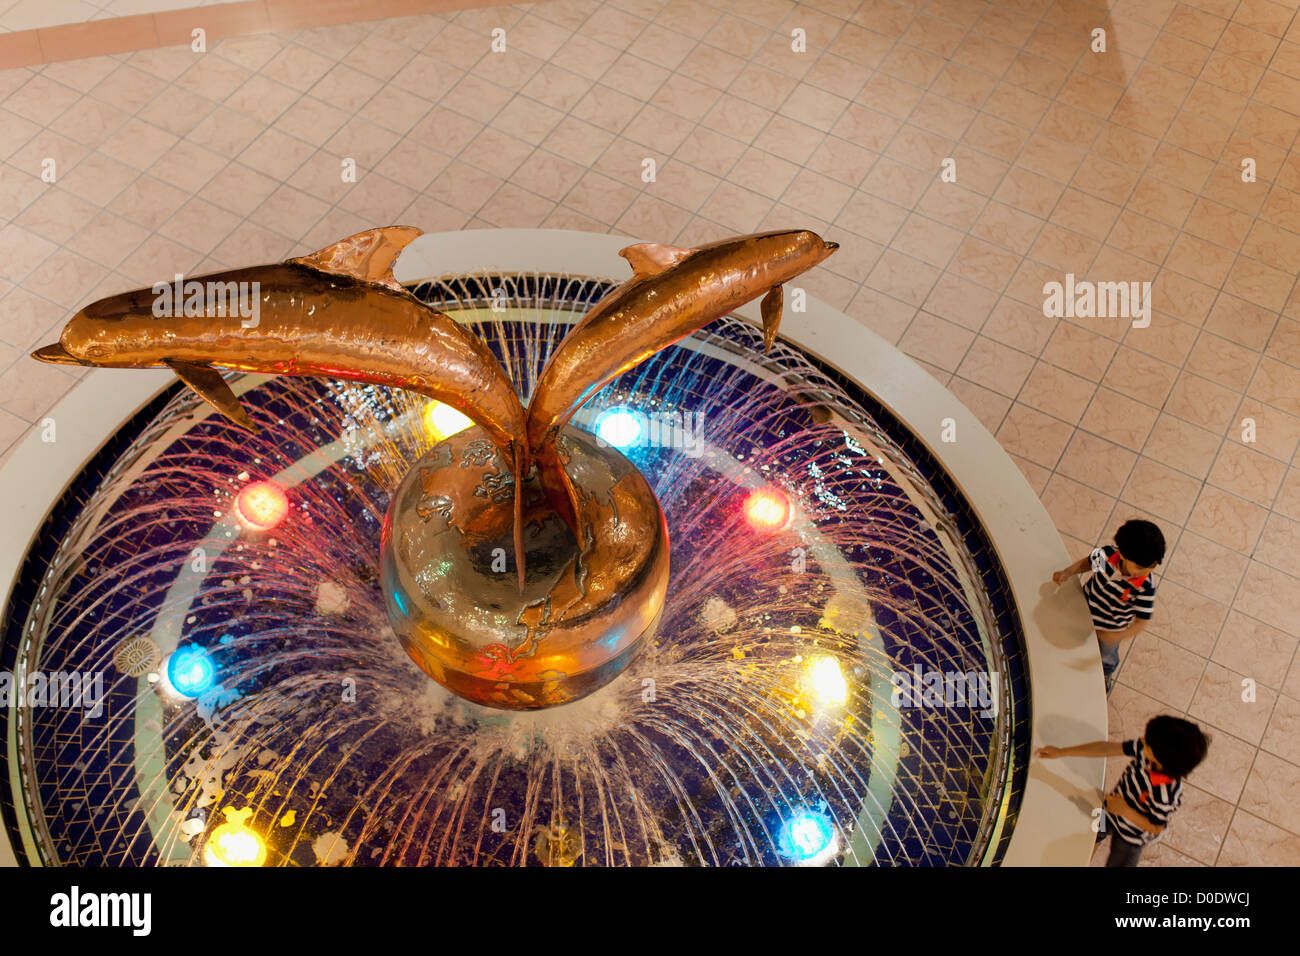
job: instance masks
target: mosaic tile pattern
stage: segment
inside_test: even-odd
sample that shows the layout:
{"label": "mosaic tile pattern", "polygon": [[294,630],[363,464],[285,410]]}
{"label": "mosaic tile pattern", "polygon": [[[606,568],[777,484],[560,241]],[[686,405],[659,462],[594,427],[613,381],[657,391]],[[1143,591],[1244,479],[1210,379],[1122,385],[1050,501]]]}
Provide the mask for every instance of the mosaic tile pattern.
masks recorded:
{"label": "mosaic tile pattern", "polygon": [[[1300,294],[1295,287],[1300,251],[1300,23],[1296,0],[1118,0],[1105,6],[1077,0],[856,0],[704,2],[557,1],[272,33],[218,42],[204,55],[169,47],[0,72],[0,449],[9,449],[77,379],[66,371],[26,361],[23,350],[52,339],[70,310],[91,299],[168,277],[299,254],[378,221],[410,221],[430,230],[520,225],[610,231],[689,246],[728,233],[796,223],[820,230],[843,248],[803,285],[900,346],[972,409],[1020,465],[1077,557],[1132,515],[1160,522],[1171,545],[1152,626],[1129,648],[1110,707],[1113,735],[1134,737],[1152,712],[1184,713],[1209,726],[1215,744],[1167,838],[1144,864],[1300,863],[1300,659]],[[1042,285],[1068,273],[1095,281],[1151,281],[1153,308],[1149,328],[1118,319],[1045,318]],[[1090,31],[1105,28],[1108,53],[1090,53]],[[507,53],[490,52],[491,30],[507,30]],[[357,183],[340,181],[343,159],[356,160]],[[939,178],[944,158],[956,160],[957,182]],[[44,159],[56,161],[57,182],[41,181]],[[806,53],[791,51],[794,29],[806,31]],[[1255,160],[1256,182],[1241,181],[1245,157]],[[1242,702],[1242,679],[1254,681],[1254,701]],[[654,182],[642,180],[645,158],[656,161]]]}

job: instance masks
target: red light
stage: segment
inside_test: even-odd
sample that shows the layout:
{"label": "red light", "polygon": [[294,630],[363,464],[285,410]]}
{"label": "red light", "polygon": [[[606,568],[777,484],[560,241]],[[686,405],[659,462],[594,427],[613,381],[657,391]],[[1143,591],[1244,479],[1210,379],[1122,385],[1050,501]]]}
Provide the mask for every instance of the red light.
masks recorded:
{"label": "red light", "polygon": [[774,488],[768,487],[751,492],[746,498],[743,507],[745,519],[755,530],[770,532],[782,530],[790,521],[791,509],[787,497],[780,491]]}
{"label": "red light", "polygon": [[267,530],[276,526],[284,519],[288,512],[289,504],[287,496],[281,488],[270,482],[263,481],[250,484],[238,495],[237,510],[239,516],[247,525],[260,530]]}

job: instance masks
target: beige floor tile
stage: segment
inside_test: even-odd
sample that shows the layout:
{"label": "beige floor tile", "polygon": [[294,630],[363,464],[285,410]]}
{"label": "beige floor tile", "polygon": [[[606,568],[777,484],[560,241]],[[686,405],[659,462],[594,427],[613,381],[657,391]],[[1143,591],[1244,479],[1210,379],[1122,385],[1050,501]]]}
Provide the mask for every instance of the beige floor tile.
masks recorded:
{"label": "beige floor tile", "polygon": [[1201,657],[1209,656],[1219,637],[1228,611],[1226,606],[1160,575],[1158,579],[1156,609],[1147,630]]}
{"label": "beige floor tile", "polygon": [[1211,656],[1215,662],[1254,679],[1261,685],[1269,687],[1280,687],[1284,681],[1298,643],[1295,637],[1234,610],[1228,616]]}
{"label": "beige floor tile", "polygon": [[864,285],[847,308],[848,313],[891,343],[896,345],[918,312],[917,307]]}
{"label": "beige floor tile", "polygon": [[1284,464],[1244,445],[1229,442],[1222,447],[1207,478],[1211,484],[1266,507],[1272,504],[1286,471]]}
{"label": "beige floor tile", "polygon": [[1300,444],[1300,419],[1250,398],[1244,398],[1227,431],[1227,440],[1239,445],[1246,445],[1270,458],[1276,458],[1284,463],[1289,462]]}
{"label": "beige floor tile", "polygon": [[1236,409],[1238,395],[1229,389],[1184,371],[1179,376],[1164,407],[1165,411],[1187,422],[1221,435],[1228,426]]}
{"label": "beige floor tile", "polygon": [[1252,744],[1258,745],[1270,719],[1277,696],[1275,692],[1258,684],[1254,677],[1237,673],[1212,662],[1207,665],[1188,711],[1189,717],[1208,726],[1225,731]]}
{"label": "beige floor tile", "polygon": [[955,324],[920,311],[898,344],[906,353],[951,372],[956,371],[970,347],[974,337],[973,333]]}
{"label": "beige floor tile", "polygon": [[924,304],[925,310],[974,331],[979,330],[985,323],[997,300],[996,294],[968,280],[945,273],[934,286]]}
{"label": "beige floor tile", "polygon": [[[1098,389],[1080,423],[1081,427],[1099,436],[1135,451],[1143,447],[1158,416],[1157,410],[1103,386]],[[1171,474],[1169,480],[1178,481]]]}
{"label": "beige floor tile", "polygon": [[1260,751],[1256,758],[1240,800],[1241,809],[1293,833],[1300,832],[1300,767],[1285,760],[1267,751]]}
{"label": "beige floor tile", "polygon": [[1178,525],[1184,524],[1201,484],[1195,479],[1165,465],[1144,457],[1139,457],[1120,496],[1122,503],[1133,505],[1147,516]]}
{"label": "beige floor tile", "polygon": [[1200,490],[1200,495],[1186,523],[1187,528],[1230,548],[1246,554],[1253,553],[1268,514],[1264,508],[1213,486],[1207,485]]}
{"label": "beige floor tile", "polygon": [[1055,365],[1095,382],[1100,382],[1116,351],[1115,344],[1104,337],[1069,321],[1064,321],[1056,325],[1051,339],[1043,353],[1043,358]]}
{"label": "beige floor tile", "polygon": [[1199,479],[1203,479],[1208,473],[1217,455],[1222,440],[1214,433],[1162,412],[1158,417],[1142,451],[1143,456],[1170,466]]}
{"label": "beige floor tile", "polygon": [[1262,749],[1281,758],[1292,765],[1300,765],[1300,701],[1284,695],[1278,697],[1261,744]]}
{"label": "beige floor tile", "polygon": [[[1056,473],[1039,494],[1043,503],[1058,530],[1064,535],[1069,535],[1084,541],[1100,541],[1107,532],[1106,521],[1114,499]],[[998,433],[998,437],[1004,448],[1016,443],[1004,439],[1004,432],[1018,437],[1022,429],[1014,423],[1008,428],[1011,417],[1010,412]],[[1013,406],[1013,411],[1023,406]]]}
{"label": "beige floor tile", "polygon": [[1122,208],[1071,186],[1062,195],[1051,215],[1051,222],[1097,240],[1104,240],[1110,233],[1121,213]]}
{"label": "beige floor tile", "polygon": [[1285,477],[1274,506],[1276,510],[1296,520],[1300,520],[1300,469],[1292,467]]}
{"label": "beige floor tile", "polygon": [[1189,783],[1184,788],[1183,802],[1161,841],[1162,845],[1179,852],[1204,865],[1214,865],[1226,836],[1235,809],[1233,805]]}
{"label": "beige floor tile", "polygon": [[1274,360],[1265,356],[1261,360],[1255,375],[1247,391],[1249,396],[1272,405],[1293,416],[1300,416],[1300,369]]}
{"label": "beige floor tile", "polygon": [[1217,866],[1300,866],[1300,836],[1282,829],[1252,814],[1238,810],[1234,817],[1217,862]]}
{"label": "beige floor tile", "polygon": [[962,378],[958,374],[949,384],[949,389],[980,421],[989,432],[996,433],[1011,404],[1011,399],[992,390]]}
{"label": "beige floor tile", "polygon": [[1204,325],[1207,316],[1219,297],[1218,291],[1212,287],[1176,272],[1162,271],[1152,284],[1152,298],[1160,301],[1160,310],[1193,325]]}
{"label": "beige floor tile", "polygon": [[1221,730],[1211,727],[1202,727],[1211,738],[1205,760],[1188,777],[1189,782],[1219,798],[1235,804],[1239,799],[1258,751],[1254,746]]}
{"label": "beige floor tile", "polygon": [[1242,612],[1300,638],[1300,580],[1260,562],[1252,561],[1246,569],[1235,605]]}
{"label": "beige floor tile", "polygon": [[1279,514],[1273,514],[1268,517],[1254,557],[1264,563],[1294,576],[1300,577],[1300,523]]}
{"label": "beige floor tile", "polygon": [[1145,404],[1158,408],[1162,407],[1179,373],[1175,367],[1130,347],[1121,347],[1115,355],[1102,380],[1102,384],[1113,390]]}
{"label": "beige floor tile", "polygon": [[971,345],[957,370],[957,374],[1011,398],[1018,393],[1034,364],[1034,359],[1026,354],[986,338],[978,337]]}
{"label": "beige floor tile", "polygon": [[[1134,453],[1120,446],[1081,430],[1075,432],[1057,467],[1061,474],[1112,497],[1118,496],[1126,483],[1137,457]],[[1026,398],[1022,391],[1019,401],[1025,402]]]}
{"label": "beige floor tile", "polygon": [[1128,686],[1182,712],[1187,710],[1206,664],[1205,659],[1153,634],[1144,633],[1131,640],[1132,645],[1124,658],[1118,679]]}
{"label": "beige floor tile", "polygon": [[1124,345],[1167,363],[1181,367],[1190,353],[1199,334],[1196,326],[1153,310],[1150,325],[1145,328],[1132,328],[1131,324],[1124,337]]}
{"label": "beige floor tile", "polygon": [[1248,560],[1245,556],[1226,547],[1192,532],[1183,532],[1166,559],[1166,576],[1171,580],[1223,604],[1231,604],[1247,568]]}

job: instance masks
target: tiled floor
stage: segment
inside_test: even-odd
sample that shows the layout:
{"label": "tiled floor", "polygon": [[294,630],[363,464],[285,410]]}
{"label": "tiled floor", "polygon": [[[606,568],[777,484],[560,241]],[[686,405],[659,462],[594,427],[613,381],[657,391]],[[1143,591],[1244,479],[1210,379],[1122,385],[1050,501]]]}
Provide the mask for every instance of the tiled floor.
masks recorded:
{"label": "tiled floor", "polygon": [[35,29],[63,24],[88,22],[103,19],[233,2],[238,0],[0,0],[0,32]]}
{"label": "tiled floor", "polygon": [[[688,246],[724,234],[792,224],[820,230],[843,248],[803,284],[912,354],[986,422],[1038,491],[1076,557],[1132,515],[1158,520],[1171,544],[1152,627],[1132,645],[1111,703],[1112,734],[1135,737],[1153,712],[1185,713],[1210,727],[1215,743],[1153,864],[1300,864],[1300,294],[1295,283],[1300,254],[1300,0],[1118,0],[1107,7],[1076,0],[859,0],[557,1],[223,40],[201,56],[179,47],[0,72],[0,449],[11,447],[75,381],[66,371],[28,361],[23,350],[53,339],[71,311],[86,301],[172,275],[277,260],[379,223],[410,222],[431,231],[498,225],[609,230]],[[1042,284],[1069,273],[1099,281],[1152,281],[1154,310],[1147,329],[1120,319],[1046,319]],[[1108,53],[1090,53],[1091,30],[1105,28]],[[359,182],[340,182],[342,159],[356,159]],[[488,51],[495,27],[507,29],[507,53]],[[806,31],[807,53],[792,52],[792,30]],[[944,158],[956,160],[956,183],[940,178]],[[1242,159],[1254,159],[1258,181],[1242,181]],[[43,160],[55,160],[57,182],[41,181]],[[641,181],[645,157],[657,161],[655,182]]]}

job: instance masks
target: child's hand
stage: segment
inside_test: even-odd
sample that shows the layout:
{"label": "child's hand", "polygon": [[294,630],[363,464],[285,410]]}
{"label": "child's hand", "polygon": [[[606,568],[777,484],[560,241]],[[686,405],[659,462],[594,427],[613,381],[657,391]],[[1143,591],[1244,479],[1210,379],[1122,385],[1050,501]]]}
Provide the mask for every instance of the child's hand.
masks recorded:
{"label": "child's hand", "polygon": [[1068,571],[1058,571],[1053,574],[1052,579],[1054,583],[1059,586],[1069,579],[1070,575]]}
{"label": "child's hand", "polygon": [[1035,752],[1035,756],[1045,759],[1054,759],[1063,756],[1061,748],[1053,746],[1044,746]]}

